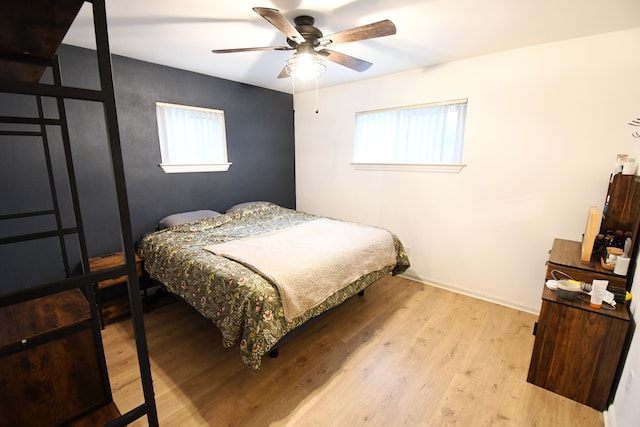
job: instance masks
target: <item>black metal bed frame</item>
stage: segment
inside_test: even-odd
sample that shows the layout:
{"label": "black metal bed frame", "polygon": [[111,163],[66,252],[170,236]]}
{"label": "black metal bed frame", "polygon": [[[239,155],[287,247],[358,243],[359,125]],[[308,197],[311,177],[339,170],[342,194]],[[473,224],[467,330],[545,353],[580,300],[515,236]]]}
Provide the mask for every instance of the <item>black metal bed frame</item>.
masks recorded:
{"label": "black metal bed frame", "polygon": [[[39,126],[38,131],[14,130],[0,130],[0,136],[29,136],[42,138],[52,204],[52,209],[1,215],[0,221],[40,216],[54,216],[56,225],[55,229],[0,238],[1,245],[52,238],[58,239],[65,275],[64,279],[39,284],[22,290],[9,292],[0,296],[0,308],[37,298],[73,289],[82,289],[90,305],[93,332],[96,338],[106,396],[112,398],[101,338],[101,331],[95,293],[96,282],[127,275],[128,293],[144,399],[144,403],[110,422],[106,426],[123,426],[146,415],[149,426],[157,426],[158,422],[144,324],[139,282],[136,267],[135,253],[125,181],[124,169],[117,116],[104,0],[84,0],[92,4],[100,86],[100,90],[83,89],[63,85],[57,56],[51,62],[39,60],[38,65],[50,66],[53,76],[53,85],[0,79],[0,93],[32,95],[37,102],[38,118],[0,116],[0,123]],[[103,106],[121,227],[121,242],[126,264],[119,267],[92,273],[89,268],[86,239],[81,215],[80,202],[75,175],[65,108],[64,99],[99,102]],[[75,226],[63,227],[48,137],[48,126],[59,127],[62,141],[75,222]],[[82,267],[82,274],[72,276],[66,238],[73,235],[77,236]],[[58,112],[58,118],[46,118],[43,106],[43,98],[55,98]],[[17,61],[23,58],[10,58]]]}

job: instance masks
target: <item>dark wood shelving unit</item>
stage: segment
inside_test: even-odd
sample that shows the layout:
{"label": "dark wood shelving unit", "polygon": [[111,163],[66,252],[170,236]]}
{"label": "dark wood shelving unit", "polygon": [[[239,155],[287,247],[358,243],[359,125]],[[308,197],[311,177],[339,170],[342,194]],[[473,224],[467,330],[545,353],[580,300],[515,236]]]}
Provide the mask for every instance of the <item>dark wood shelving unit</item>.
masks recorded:
{"label": "dark wood shelving unit", "polygon": [[[38,111],[37,116],[0,116],[0,151],[6,138],[40,138],[47,170],[52,209],[21,211],[4,205],[0,220],[9,222],[45,218],[49,228],[38,227],[30,231],[0,236],[0,245],[35,244],[44,239],[57,241],[65,276],[35,284],[29,284],[18,290],[3,291],[0,295],[0,382],[10,398],[0,401],[0,426],[32,425],[123,426],[145,416],[150,426],[158,425],[142,311],[136,261],[126,189],[114,93],[104,0],[40,0],[26,1],[6,0],[0,7],[0,93],[33,97]],[[66,119],[65,103],[68,99],[102,104],[112,166],[121,232],[123,263],[115,267],[91,272]],[[121,415],[112,398],[101,335],[100,320],[96,302],[97,283],[115,279],[126,278],[143,393],[143,404]],[[98,90],[64,86],[56,53],[65,35],[85,4],[92,8],[100,86]],[[61,141],[66,173],[65,192],[71,199],[73,225],[60,210],[59,181],[55,179],[48,135],[52,127],[56,128]],[[57,116],[47,116],[43,103],[52,100],[57,109]],[[53,84],[40,82],[49,69]],[[71,262],[79,262],[81,271],[72,273]]]}
{"label": "dark wood shelving unit", "polygon": [[[613,232],[618,231],[631,238],[632,242],[631,250],[628,255],[635,260],[639,245],[638,238],[640,226],[640,176],[634,175],[629,175],[617,174],[611,177],[604,205],[602,220],[600,229],[600,233],[605,235],[609,232]],[[632,262],[626,276],[626,289],[630,291],[636,263]]]}
{"label": "dark wood shelving unit", "polygon": [[75,289],[11,305],[0,310],[0,324],[4,325],[0,332],[0,377],[10,385],[11,399],[0,399],[0,411],[3,415],[0,424],[4,426],[53,425],[94,416],[98,413],[111,415],[107,421],[119,418],[120,414],[105,385],[100,362],[98,337],[93,333],[91,314],[88,303],[80,291]]}

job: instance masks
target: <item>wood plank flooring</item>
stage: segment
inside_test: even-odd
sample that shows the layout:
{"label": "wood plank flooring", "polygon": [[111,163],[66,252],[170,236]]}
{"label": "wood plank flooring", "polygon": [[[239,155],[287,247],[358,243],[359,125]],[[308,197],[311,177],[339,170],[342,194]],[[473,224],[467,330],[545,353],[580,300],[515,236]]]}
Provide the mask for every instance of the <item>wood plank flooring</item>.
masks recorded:
{"label": "wood plank flooring", "polygon": [[[387,276],[369,288],[363,297],[356,296],[316,322],[282,347],[278,359],[264,357],[261,371],[252,371],[241,362],[238,348],[224,349],[216,327],[184,303],[173,303],[144,315],[160,426],[547,426],[604,426],[602,413],[525,382],[534,339],[532,331],[536,316],[418,283],[405,278]],[[122,414],[143,402],[130,321],[121,321],[107,326],[103,334],[114,398]]]}

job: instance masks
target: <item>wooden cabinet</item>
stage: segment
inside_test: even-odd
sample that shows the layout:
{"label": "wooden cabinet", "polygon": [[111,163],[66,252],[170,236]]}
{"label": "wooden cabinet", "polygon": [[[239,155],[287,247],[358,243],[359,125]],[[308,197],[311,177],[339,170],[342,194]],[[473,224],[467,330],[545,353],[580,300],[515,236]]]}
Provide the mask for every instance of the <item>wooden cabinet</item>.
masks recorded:
{"label": "wooden cabinet", "polygon": [[[606,409],[612,396],[630,327],[630,316],[626,304],[617,304],[615,310],[602,308],[596,309],[590,307],[589,302],[581,300],[570,301],[558,297],[556,293],[545,286],[542,293],[542,305],[536,330],[534,348],[527,380],[531,383],[602,411]],[[551,277],[552,270],[566,271],[576,280],[590,282],[594,279],[617,280],[609,271],[599,269],[597,264],[581,265],[580,260],[581,243],[556,239],[551,252],[547,270],[547,278]]]}
{"label": "wooden cabinet", "polygon": [[[101,425],[107,421],[121,416],[112,400],[100,339],[96,333],[87,301],[78,289],[60,293],[1,308],[0,316],[0,388],[5,398],[0,399],[0,426],[52,426],[75,422],[81,425]],[[83,420],[100,420],[94,424]]]}

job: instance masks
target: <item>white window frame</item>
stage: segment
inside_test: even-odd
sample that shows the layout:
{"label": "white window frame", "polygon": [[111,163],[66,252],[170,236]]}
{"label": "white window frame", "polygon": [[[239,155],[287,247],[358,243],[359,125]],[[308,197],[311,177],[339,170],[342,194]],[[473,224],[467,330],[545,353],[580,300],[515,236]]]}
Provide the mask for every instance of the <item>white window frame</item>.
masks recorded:
{"label": "white window frame", "polygon": [[[466,165],[461,163],[465,129],[467,98],[387,109],[365,111],[356,113],[354,133],[354,146],[352,166],[358,170],[376,170],[438,172],[459,173]],[[407,143],[412,136],[412,128],[406,124],[407,115],[415,113],[424,115],[449,106],[455,106],[457,113],[453,143],[443,144],[443,138],[435,138],[429,141],[424,140],[425,135],[421,136],[417,144],[412,146]],[[455,160],[455,162],[438,161],[431,157],[429,162],[412,161],[406,158],[398,160],[397,150],[404,148],[427,150],[450,150],[442,158]],[[444,129],[444,122],[422,121],[430,125],[429,135],[441,134]],[[375,159],[369,156],[374,144],[381,149]],[[384,140],[374,140],[371,135],[387,135]],[[403,122],[395,121],[397,119],[406,120]],[[378,122],[376,116],[382,119]],[[366,122],[369,118],[375,120]],[[403,117],[402,112],[407,112]],[[432,131],[432,125],[436,125]]]}
{"label": "white window frame", "polygon": [[[160,148],[162,161],[159,165],[167,173],[205,172],[226,171],[232,163],[228,162],[224,111],[206,108],[181,105],[162,102],[156,102],[156,109]],[[184,120],[180,121],[178,117],[182,115]]]}

